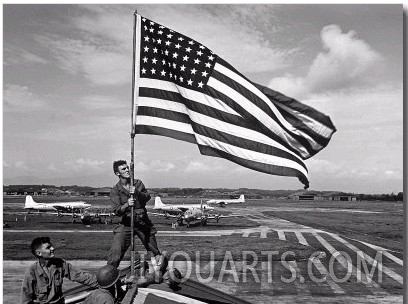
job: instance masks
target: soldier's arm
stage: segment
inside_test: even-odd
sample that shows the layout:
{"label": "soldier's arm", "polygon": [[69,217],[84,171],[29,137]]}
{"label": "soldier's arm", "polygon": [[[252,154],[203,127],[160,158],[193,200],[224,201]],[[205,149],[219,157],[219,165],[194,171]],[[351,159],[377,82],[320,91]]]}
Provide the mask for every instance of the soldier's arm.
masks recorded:
{"label": "soldier's arm", "polygon": [[30,304],[34,303],[35,296],[34,289],[34,278],[28,269],[25,274],[22,285],[21,294],[21,299],[20,303],[23,304]]}
{"label": "soldier's arm", "polygon": [[128,212],[130,207],[129,207],[128,203],[122,204],[121,204],[118,192],[117,191],[115,188],[113,188],[110,193],[110,199],[113,213],[118,216],[122,216]]}
{"label": "soldier's arm", "polygon": [[136,190],[135,193],[137,193],[137,198],[140,204],[141,204],[144,208],[146,204],[150,199],[151,197],[149,193],[145,187],[142,181],[137,179],[136,181],[135,179],[135,185],[134,185]]}
{"label": "soldier's arm", "polygon": [[68,262],[64,262],[64,277],[72,281],[80,283],[91,287],[96,288],[98,287],[98,282],[97,284],[96,276],[88,272],[84,271],[81,270],[73,266],[69,263]]}

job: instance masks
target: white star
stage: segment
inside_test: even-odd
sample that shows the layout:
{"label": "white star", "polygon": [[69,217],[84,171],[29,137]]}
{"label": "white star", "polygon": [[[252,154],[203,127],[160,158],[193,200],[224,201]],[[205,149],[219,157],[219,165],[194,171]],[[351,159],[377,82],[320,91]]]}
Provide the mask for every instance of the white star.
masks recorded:
{"label": "white star", "polygon": [[174,53],[173,54],[173,58],[177,58],[178,57],[178,53],[176,52]]}
{"label": "white star", "polygon": [[194,61],[195,64],[199,64],[200,62],[200,61],[197,57]]}
{"label": "white star", "polygon": [[187,61],[189,57],[186,55],[183,57],[183,61]]}
{"label": "white star", "polygon": [[166,62],[163,58],[162,63],[164,66],[166,63]]}
{"label": "white star", "polygon": [[155,74],[156,70],[155,69],[151,69],[151,73],[154,74]]}
{"label": "white star", "polygon": [[148,30],[152,33],[155,31],[153,30],[155,29],[151,28]]}
{"label": "white star", "polygon": [[156,58],[153,58],[152,61],[153,64],[156,64],[157,60]]}
{"label": "white star", "polygon": [[168,62],[168,66],[170,67],[171,66],[171,62]]}
{"label": "white star", "polygon": [[181,37],[178,38],[179,41],[183,41],[185,39]]}
{"label": "white star", "polygon": [[189,44],[192,45],[195,43],[193,41],[189,41]]}
{"label": "white star", "polygon": [[173,63],[173,68],[176,69],[177,65],[176,63]]}
{"label": "white star", "polygon": [[144,39],[147,43],[149,41],[149,37],[147,36],[145,36]]}
{"label": "white star", "polygon": [[161,25],[161,26],[158,27],[162,29],[165,27]]}
{"label": "white star", "polygon": [[160,30],[158,32],[159,36],[160,35],[164,32]]}
{"label": "white star", "polygon": [[147,57],[144,57],[143,60],[144,63],[147,63],[148,59]]}
{"label": "white star", "polygon": [[161,41],[163,40],[159,39],[157,41],[158,44],[161,44]]}
{"label": "white star", "polygon": [[150,25],[154,25],[155,23],[152,21],[150,21]]}
{"label": "white star", "polygon": [[153,51],[155,53],[157,53],[158,49],[156,48],[154,48]]}
{"label": "white star", "polygon": [[202,45],[200,45],[199,48],[204,49],[206,48]]}
{"label": "white star", "polygon": [[147,30],[148,29],[146,25],[144,26],[144,30]]}
{"label": "white star", "polygon": [[171,38],[173,35],[172,34],[168,34],[167,37],[167,38]]}
{"label": "white star", "polygon": [[171,77],[172,79],[173,75],[172,73],[168,74],[170,75],[170,79]]}
{"label": "white star", "polygon": [[181,71],[184,71],[186,67],[183,65],[180,67]]}
{"label": "white star", "polygon": [[169,51],[167,50],[165,50],[165,55],[168,56]]}
{"label": "white star", "polygon": [[190,52],[191,50],[191,48],[189,47],[185,49],[187,50],[185,51]]}
{"label": "white star", "polygon": [[197,70],[194,68],[191,70],[191,74],[195,74]]}
{"label": "white star", "polygon": [[142,71],[142,74],[146,74],[146,69],[144,68],[140,71]]}
{"label": "white star", "polygon": [[145,22],[146,20],[146,18],[142,18],[142,21]]}
{"label": "white star", "polygon": [[207,58],[209,58],[209,60],[213,60],[215,58],[211,55]]}
{"label": "white star", "polygon": [[177,76],[178,75],[174,74],[174,79],[177,80]]}
{"label": "white star", "polygon": [[149,48],[147,46],[145,47],[144,48],[144,52],[148,52]]}
{"label": "white star", "polygon": [[166,41],[165,43],[167,46],[171,44],[171,42],[170,41]]}
{"label": "white star", "polygon": [[200,80],[200,83],[198,83],[198,87],[201,88],[203,87],[203,84]]}
{"label": "white star", "polygon": [[180,76],[179,79],[180,82],[183,82],[183,77]]}
{"label": "white star", "polygon": [[187,82],[189,83],[187,84],[191,86],[193,82],[190,78]]}
{"label": "white star", "polygon": [[174,47],[178,49],[182,46],[179,44],[179,43]]}
{"label": "white star", "polygon": [[210,68],[211,66],[211,64],[207,62],[205,65],[206,67]]}
{"label": "white star", "polygon": [[165,76],[166,75],[166,71],[162,70],[161,73],[162,76]]}
{"label": "white star", "polygon": [[203,73],[202,71],[202,76],[205,77],[209,74],[205,71]]}
{"label": "white star", "polygon": [[197,55],[201,56],[202,54],[203,53],[199,50],[198,52],[197,50]]}

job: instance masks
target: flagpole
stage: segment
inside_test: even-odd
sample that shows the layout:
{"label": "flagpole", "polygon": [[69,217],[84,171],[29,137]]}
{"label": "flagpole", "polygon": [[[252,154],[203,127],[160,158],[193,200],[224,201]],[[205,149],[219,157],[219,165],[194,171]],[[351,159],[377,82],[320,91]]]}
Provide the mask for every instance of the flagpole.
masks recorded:
{"label": "flagpole", "polygon": [[[136,31],[137,9],[134,13],[133,34],[133,53],[132,76],[132,104],[131,127],[131,157],[130,166],[131,182],[130,186],[134,186],[134,145],[135,129],[137,106],[137,101],[135,104],[135,60],[136,54],[135,56],[136,48]],[[132,205],[131,210],[131,276],[135,275],[135,255],[134,232],[134,205]],[[130,198],[134,199],[134,195],[132,193]]]}

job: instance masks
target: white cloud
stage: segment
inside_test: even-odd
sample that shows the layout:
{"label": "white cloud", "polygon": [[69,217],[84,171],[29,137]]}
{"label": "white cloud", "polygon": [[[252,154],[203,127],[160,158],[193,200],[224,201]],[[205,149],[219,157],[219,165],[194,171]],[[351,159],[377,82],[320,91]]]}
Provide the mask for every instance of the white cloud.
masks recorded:
{"label": "white cloud", "polygon": [[58,39],[46,37],[37,37],[37,41],[41,43],[44,47],[48,47],[51,51],[62,69],[74,75],[82,75],[92,83],[98,85],[121,85],[131,82],[131,67],[129,57],[131,50],[131,46],[122,45],[118,50],[112,50],[112,46],[103,41],[93,44],[89,41],[63,38]]}
{"label": "white cloud", "polygon": [[186,166],[184,170],[184,171],[189,173],[196,172],[204,172],[212,170],[212,169],[210,166],[198,161],[190,161]]}
{"label": "white cloud", "polygon": [[63,163],[66,168],[77,172],[82,171],[86,169],[86,171],[95,171],[102,169],[106,165],[106,161],[101,161],[88,159],[80,158],[79,159],[71,161],[66,161]]}
{"label": "white cloud", "polygon": [[26,163],[25,161],[16,161],[14,165],[16,169],[22,170],[25,171],[30,171],[30,169]]}
{"label": "white cloud", "polygon": [[153,160],[147,163],[143,162],[139,162],[135,163],[135,172],[145,172],[149,171],[160,172],[169,172],[176,168],[176,167],[173,162],[158,160]]}
{"label": "white cloud", "polygon": [[47,165],[47,170],[48,170],[54,173],[57,172],[59,172],[64,171],[62,169],[57,167],[54,163],[51,163]]}
{"label": "white cloud", "polygon": [[[216,11],[214,6],[189,5],[183,6],[181,10],[179,5],[162,5],[158,6],[148,6],[149,17],[157,22],[174,29],[204,44],[233,65],[241,72],[259,72],[280,69],[288,64],[288,60],[297,50],[278,48],[273,42],[271,32],[279,31],[279,26],[274,23],[276,13],[274,8],[270,6],[255,6],[250,10],[246,7],[237,5],[229,6],[217,6]],[[133,16],[129,16],[127,7],[103,5],[79,6],[87,11],[82,15],[74,17],[65,26],[73,30],[70,37],[46,34],[36,37],[37,42],[48,48],[51,52],[61,68],[74,75],[82,75],[94,85],[121,85],[130,83],[131,79],[132,29],[132,22]],[[74,35],[79,32],[83,36]],[[264,20],[260,24],[259,19]]]}
{"label": "white cloud", "polygon": [[17,65],[25,65],[34,63],[37,64],[47,64],[48,62],[47,60],[31,52],[25,50],[21,47],[18,47],[10,45],[6,45],[5,47],[4,45],[4,65],[6,66]]}
{"label": "white cloud", "polygon": [[401,170],[386,170],[384,173],[386,179],[401,179],[402,181],[403,177],[403,172],[402,174]]}
{"label": "white cloud", "polygon": [[123,108],[127,105],[116,98],[112,96],[98,95],[88,95],[90,96],[85,96],[80,99],[80,105],[86,109],[93,110],[105,110]]}
{"label": "white cloud", "polygon": [[8,84],[5,87],[3,94],[3,108],[4,112],[19,112],[23,111],[23,112],[41,109],[46,105],[46,102],[37,95],[35,93],[31,92],[29,88],[25,86],[16,85],[12,85]]}
{"label": "white cloud", "polygon": [[219,171],[226,169],[225,168],[222,163],[218,163],[221,161],[219,160],[215,160],[211,162],[206,163],[194,160],[190,160],[184,167],[184,171],[187,173],[196,173],[203,172],[201,173]]}
{"label": "white cloud", "polygon": [[295,97],[304,97],[312,93],[318,93],[323,91],[332,90],[369,83],[382,61],[382,56],[374,50],[364,40],[358,39],[354,31],[343,33],[338,25],[330,25],[324,27],[321,32],[321,38],[325,51],[318,54],[310,66],[307,74],[303,77],[296,77],[290,74],[284,76],[271,79],[269,86],[277,90]]}

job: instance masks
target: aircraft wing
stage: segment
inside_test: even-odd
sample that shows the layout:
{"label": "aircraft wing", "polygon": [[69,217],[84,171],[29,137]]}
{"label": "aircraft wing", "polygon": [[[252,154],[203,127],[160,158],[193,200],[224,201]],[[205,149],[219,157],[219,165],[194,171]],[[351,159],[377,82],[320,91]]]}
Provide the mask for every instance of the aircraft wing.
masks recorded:
{"label": "aircraft wing", "polygon": [[165,213],[161,213],[149,212],[147,213],[155,216],[160,216],[166,218],[179,218],[180,214],[178,215],[171,214]]}
{"label": "aircraft wing", "polygon": [[217,219],[224,218],[239,217],[243,215],[237,215],[233,214],[229,215],[213,214],[207,216],[204,218],[211,219]]}

